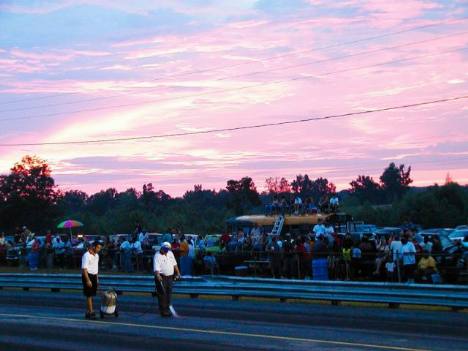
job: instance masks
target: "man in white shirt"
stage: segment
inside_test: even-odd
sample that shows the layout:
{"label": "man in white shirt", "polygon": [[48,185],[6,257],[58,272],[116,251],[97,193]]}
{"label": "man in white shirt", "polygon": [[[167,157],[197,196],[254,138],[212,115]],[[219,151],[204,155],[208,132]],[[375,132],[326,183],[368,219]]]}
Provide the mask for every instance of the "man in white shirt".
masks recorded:
{"label": "man in white shirt", "polygon": [[171,299],[173,280],[179,279],[180,273],[176,260],[171,250],[171,244],[168,242],[164,242],[161,247],[160,251],[157,252],[154,257],[153,267],[155,278],[156,291],[158,296],[159,310],[162,317],[172,317],[169,307],[171,304]]}
{"label": "man in white shirt", "polygon": [[316,238],[320,237],[321,235],[325,235],[326,233],[326,229],[323,223],[322,219],[319,219],[317,224],[314,226],[313,231],[315,235]]}
{"label": "man in white shirt", "polygon": [[87,311],[85,317],[87,319],[97,319],[93,310],[93,301],[92,297],[96,295],[98,284],[99,255],[98,254],[102,247],[102,243],[99,241],[94,241],[85,253],[82,258],[82,273],[83,293],[86,297],[86,301]]}
{"label": "man in white shirt", "polygon": [[416,267],[416,249],[414,244],[405,236],[402,240],[401,254],[403,267],[403,274],[404,281],[410,283],[414,283],[414,275]]}

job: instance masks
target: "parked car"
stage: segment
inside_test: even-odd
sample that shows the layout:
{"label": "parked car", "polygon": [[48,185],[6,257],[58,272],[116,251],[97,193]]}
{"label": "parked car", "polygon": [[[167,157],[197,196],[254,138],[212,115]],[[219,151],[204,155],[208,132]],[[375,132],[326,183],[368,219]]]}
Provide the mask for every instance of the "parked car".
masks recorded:
{"label": "parked car", "polygon": [[449,239],[453,241],[457,240],[464,241],[464,239],[467,235],[468,237],[468,229],[457,229],[459,230],[454,230],[453,232],[449,234]]}
{"label": "parked car", "polygon": [[445,281],[449,283],[456,283],[467,278],[468,274],[467,250],[461,245],[451,245],[443,250],[442,259],[439,265],[439,270]]}
{"label": "parked car", "polygon": [[384,238],[389,239],[391,236],[400,235],[402,234],[402,229],[397,227],[383,227],[385,228],[380,228],[375,231],[374,234],[377,238],[386,237]]}
{"label": "parked car", "polygon": [[449,240],[449,235],[453,230],[454,229],[446,228],[430,228],[432,229],[427,229],[417,233],[417,237],[420,237],[419,242],[422,243],[426,237],[433,238],[437,238],[440,242],[443,250],[444,249],[454,244]]}

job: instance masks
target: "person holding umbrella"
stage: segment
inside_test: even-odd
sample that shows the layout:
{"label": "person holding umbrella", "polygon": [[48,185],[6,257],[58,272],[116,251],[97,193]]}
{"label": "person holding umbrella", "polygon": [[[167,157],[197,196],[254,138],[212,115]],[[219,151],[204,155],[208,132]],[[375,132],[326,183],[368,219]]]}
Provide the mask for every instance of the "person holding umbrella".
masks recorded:
{"label": "person holding umbrella", "polygon": [[98,241],[94,241],[85,253],[82,258],[82,273],[83,293],[86,297],[86,305],[87,309],[85,317],[87,319],[96,319],[95,313],[93,310],[93,298],[96,294],[99,282],[98,279],[99,253],[102,247],[102,242]]}
{"label": "person holding umbrella", "polygon": [[171,250],[171,244],[168,242],[164,242],[161,247],[161,248],[155,255],[153,264],[155,280],[156,290],[158,298],[159,310],[162,317],[171,317],[172,315],[170,309],[173,280],[179,279],[180,273],[176,260]]}

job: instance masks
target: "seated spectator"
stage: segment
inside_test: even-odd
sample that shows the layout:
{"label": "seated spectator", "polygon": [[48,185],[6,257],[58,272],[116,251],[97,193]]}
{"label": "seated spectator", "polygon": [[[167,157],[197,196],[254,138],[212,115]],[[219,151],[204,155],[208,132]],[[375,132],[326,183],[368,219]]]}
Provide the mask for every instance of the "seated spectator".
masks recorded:
{"label": "seated spectator", "polygon": [[306,199],[305,207],[305,211],[309,214],[316,214],[318,213],[318,209],[314,202],[313,198],[311,197],[310,197]]}
{"label": "seated spectator", "polygon": [[272,214],[278,214],[280,211],[280,202],[277,195],[274,195],[272,205]]}
{"label": "seated spectator", "polygon": [[419,261],[417,267],[416,277],[417,281],[422,282],[426,282],[433,283],[433,275],[437,273],[437,265],[435,260],[430,254],[429,250],[423,250],[423,257]]}
{"label": "seated spectator", "polygon": [[328,213],[329,211],[329,196],[326,194],[322,196],[319,203],[320,211],[324,213]]}
{"label": "seated spectator", "polygon": [[313,233],[315,234],[316,238],[321,235],[325,235],[326,233],[326,228],[323,223],[323,221],[320,217],[318,220],[318,222],[313,228]]}
{"label": "seated spectator", "polygon": [[209,271],[212,276],[217,270],[217,264],[216,257],[210,252],[209,252],[204,256],[203,260],[205,269],[205,271]]}

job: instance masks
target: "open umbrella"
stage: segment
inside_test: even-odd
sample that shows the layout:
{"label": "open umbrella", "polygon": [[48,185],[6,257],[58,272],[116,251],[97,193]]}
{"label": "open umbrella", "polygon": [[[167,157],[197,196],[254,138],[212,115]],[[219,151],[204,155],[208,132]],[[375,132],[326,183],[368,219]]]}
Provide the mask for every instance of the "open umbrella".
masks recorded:
{"label": "open umbrella", "polygon": [[57,228],[62,229],[69,229],[83,226],[83,223],[79,222],[80,221],[72,220],[69,219],[62,222],[57,225]]}
{"label": "open umbrella", "polygon": [[79,222],[80,221],[74,220],[69,219],[62,222],[57,225],[57,228],[62,229],[69,229],[69,238],[71,241],[72,237],[72,228],[79,227],[83,226],[83,223]]}

